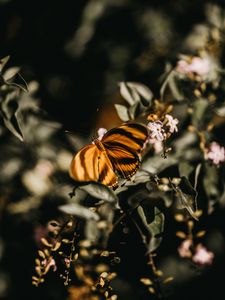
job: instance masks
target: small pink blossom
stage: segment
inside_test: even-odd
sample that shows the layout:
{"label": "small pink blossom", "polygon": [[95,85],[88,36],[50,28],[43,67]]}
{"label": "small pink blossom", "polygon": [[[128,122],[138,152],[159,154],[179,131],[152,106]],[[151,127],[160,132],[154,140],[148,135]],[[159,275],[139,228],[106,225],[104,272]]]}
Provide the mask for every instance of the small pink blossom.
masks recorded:
{"label": "small pink blossom", "polygon": [[190,247],[191,247],[193,243],[191,239],[187,239],[183,241],[178,249],[178,254],[179,252],[180,257],[191,257],[192,255],[192,251],[191,253]]}
{"label": "small pink blossom", "polygon": [[53,257],[51,255],[49,258],[42,261],[42,265],[48,270],[50,269],[51,266],[54,272],[58,269],[57,268],[56,263]]}
{"label": "small pink blossom", "polygon": [[156,121],[154,122],[149,122],[148,125],[147,125],[150,131],[150,135],[149,136],[150,140],[152,139],[162,142],[165,138],[165,132],[163,128],[163,125],[161,121]]}
{"label": "small pink blossom", "polygon": [[148,142],[153,145],[153,148],[155,153],[159,153],[163,151],[163,144],[162,142],[155,139],[149,139]]}
{"label": "small pink blossom", "polygon": [[206,152],[205,154],[205,158],[206,160],[210,160],[214,163],[212,164],[218,165],[223,162],[225,161],[225,148],[220,146],[218,143],[214,142],[212,142],[210,146]]}
{"label": "small pink blossom", "polygon": [[203,58],[195,56],[190,61],[190,58],[189,57],[182,59],[177,62],[177,66],[176,69],[178,72],[183,74],[194,73],[200,76],[207,76],[210,71],[210,62],[209,58],[205,57]]}
{"label": "small pink blossom", "polygon": [[214,253],[209,251],[203,246],[201,244],[196,247],[196,251],[193,257],[192,258],[193,262],[197,263],[198,264],[204,265],[205,264],[212,264],[212,262],[214,258]]}
{"label": "small pink blossom", "polygon": [[167,120],[166,126],[170,127],[169,128],[169,132],[171,133],[176,132],[178,131],[177,124],[179,123],[178,119],[172,117],[171,115],[167,114],[165,115],[167,116],[165,116]]}
{"label": "small pink blossom", "polygon": [[107,131],[107,129],[103,128],[99,128],[98,131],[98,140],[102,140],[103,137]]}

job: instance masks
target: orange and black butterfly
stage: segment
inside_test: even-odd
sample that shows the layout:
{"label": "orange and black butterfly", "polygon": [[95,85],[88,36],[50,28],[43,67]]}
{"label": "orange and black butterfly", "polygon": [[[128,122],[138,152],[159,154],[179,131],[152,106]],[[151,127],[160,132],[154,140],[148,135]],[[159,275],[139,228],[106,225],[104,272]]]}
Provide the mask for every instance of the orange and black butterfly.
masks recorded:
{"label": "orange and black butterfly", "polygon": [[101,140],[95,139],[92,144],[90,144],[82,148],[74,157],[71,163],[70,172],[71,177],[77,181],[96,181],[114,188],[118,185],[118,176],[129,180],[136,172],[140,163],[141,151],[148,137],[148,130],[146,126],[138,123],[127,123],[110,130],[105,134]]}

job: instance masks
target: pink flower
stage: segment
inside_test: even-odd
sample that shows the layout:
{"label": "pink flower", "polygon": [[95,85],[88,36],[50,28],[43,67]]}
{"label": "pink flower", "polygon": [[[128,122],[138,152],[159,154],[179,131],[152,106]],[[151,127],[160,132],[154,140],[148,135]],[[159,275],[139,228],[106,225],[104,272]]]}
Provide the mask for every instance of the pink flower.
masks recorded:
{"label": "pink flower", "polygon": [[165,131],[164,131],[162,122],[160,121],[156,121],[154,122],[149,122],[148,125],[147,125],[150,131],[150,135],[149,136],[150,140],[153,139],[158,141],[162,141],[161,142],[165,139],[165,134],[164,136]]}
{"label": "pink flower", "polygon": [[162,142],[155,139],[149,139],[148,142],[153,145],[153,148],[155,153],[159,153],[162,152],[163,148],[163,144]]}
{"label": "pink flower", "polygon": [[103,128],[99,128],[98,131],[98,140],[102,140],[103,137],[107,131],[107,129]]}
{"label": "pink flower", "polygon": [[204,58],[198,57],[196,56],[192,58],[184,56],[184,58],[178,61],[176,69],[178,72],[183,74],[194,73],[200,76],[207,76],[210,71],[210,62],[209,58],[205,57]]}
{"label": "pink flower", "polygon": [[169,128],[169,132],[172,133],[175,131],[176,132],[178,131],[177,124],[179,123],[178,119],[172,117],[171,115],[167,114],[165,115],[167,116],[165,116],[167,120],[166,126],[170,127]]}
{"label": "pink flower", "polygon": [[196,247],[196,251],[193,257],[192,258],[193,262],[194,262],[198,264],[204,265],[205,264],[212,264],[213,259],[214,257],[214,253],[209,251],[203,246],[201,244]]}
{"label": "pink flower", "polygon": [[212,164],[218,165],[223,162],[225,161],[225,148],[220,146],[218,143],[214,142],[212,142],[210,146],[206,152],[205,154],[205,158],[206,160],[210,160],[214,163]]}
{"label": "pink flower", "polygon": [[183,241],[178,249],[178,254],[179,252],[180,257],[191,257],[192,255],[192,251],[191,253],[190,247],[191,247],[193,242],[192,241],[191,239],[187,239]]}

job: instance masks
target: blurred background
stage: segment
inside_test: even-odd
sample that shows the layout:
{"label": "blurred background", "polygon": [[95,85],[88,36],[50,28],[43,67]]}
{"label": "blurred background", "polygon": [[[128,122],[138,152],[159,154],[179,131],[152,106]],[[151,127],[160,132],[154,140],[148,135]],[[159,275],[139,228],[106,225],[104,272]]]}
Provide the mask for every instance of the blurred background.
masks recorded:
{"label": "blurred background", "polygon": [[[21,189],[22,184],[33,195],[43,196],[40,191],[35,190],[29,180],[31,168],[41,179],[40,190],[49,189],[45,185],[47,176],[53,172],[48,160],[57,161],[57,182],[69,181],[65,165],[71,158],[72,151],[81,144],[79,139],[72,145],[57,130],[62,125],[63,130],[77,134],[81,139],[90,136],[95,128],[104,127],[108,129],[120,123],[113,104],[123,102],[118,90],[118,81],[135,81],[143,83],[150,87],[157,99],[159,95],[160,77],[165,70],[166,62],[176,63],[178,53],[195,54],[198,49],[205,46],[210,26],[218,22],[218,15],[224,15],[224,1],[184,0],[106,0],[46,1],[0,0],[0,57],[11,55],[7,67],[20,66],[22,75],[28,83],[34,81],[38,83],[38,88],[33,87],[40,110],[43,111],[45,121],[40,128],[34,117],[26,120],[30,125],[25,134],[33,148],[14,141],[13,137],[3,136],[0,147],[3,157],[1,161],[2,178],[1,182],[2,196],[0,204],[2,209],[9,198],[15,203],[29,196]],[[1,231],[3,242],[0,248],[0,257],[4,252],[4,258],[1,264],[0,281],[0,297],[5,300],[40,299],[66,299],[67,293],[59,278],[50,277],[49,283],[37,289],[31,285],[36,246],[34,242],[32,220],[38,218],[32,210],[32,198],[28,209],[30,214],[24,214],[18,218],[3,213]],[[170,255],[169,269],[176,270],[180,282],[169,299],[189,299],[193,297],[203,297],[207,299],[224,298],[225,294],[223,285],[224,279],[218,274],[224,266],[224,256],[220,252],[221,258],[202,276],[191,276],[187,282],[181,275],[187,271],[184,265],[178,266],[175,258],[170,259],[176,251],[178,245],[174,232],[175,224],[168,223],[168,232],[159,251],[163,264]],[[127,246],[118,252],[128,260],[123,261],[121,267],[124,280],[118,283],[123,291],[120,299],[149,299],[149,293],[145,292],[140,284],[135,283],[146,268],[142,250],[132,237]],[[211,230],[211,238],[218,243],[220,249],[224,249],[224,210],[207,218],[207,228]],[[221,66],[225,64],[224,48],[221,47]],[[12,206],[10,212],[17,214],[21,212],[17,206]],[[51,210],[51,203],[42,207],[40,211]],[[50,131],[47,122],[48,118],[55,123]],[[4,165],[7,155],[9,164]],[[135,257],[130,249],[135,249]]]}
{"label": "blurred background", "polygon": [[[158,79],[164,70],[166,61],[174,60],[178,53],[191,52],[204,45],[207,34],[207,28],[210,17],[210,4],[216,4],[216,2],[198,0],[194,1],[181,0],[179,1],[117,0],[69,1],[65,3],[61,1],[26,1],[0,0],[0,19],[1,57],[7,55],[11,56],[10,64],[22,66],[22,74],[27,81],[34,78],[41,85],[39,90],[42,107],[55,119],[63,123],[66,129],[87,134],[97,119],[101,126],[109,126],[102,114],[103,107],[115,119],[111,103],[119,102],[118,89],[118,81],[139,81],[148,85],[153,91],[158,92]],[[218,6],[222,6],[225,2],[217,1]],[[110,122],[116,123],[116,119]]]}

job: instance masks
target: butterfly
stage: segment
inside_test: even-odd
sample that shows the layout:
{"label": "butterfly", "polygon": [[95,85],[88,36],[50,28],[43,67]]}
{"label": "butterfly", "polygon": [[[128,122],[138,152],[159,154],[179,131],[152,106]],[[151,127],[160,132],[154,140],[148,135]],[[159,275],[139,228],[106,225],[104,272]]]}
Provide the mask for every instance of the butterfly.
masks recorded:
{"label": "butterfly", "polygon": [[139,123],[125,123],[120,126],[113,128],[104,134],[101,140],[97,138],[92,143],[80,149],[77,154],[73,158],[70,167],[70,176],[77,181],[96,181],[114,188],[118,186],[118,177],[129,179],[135,174],[140,164],[141,152],[148,137],[148,127]]}

